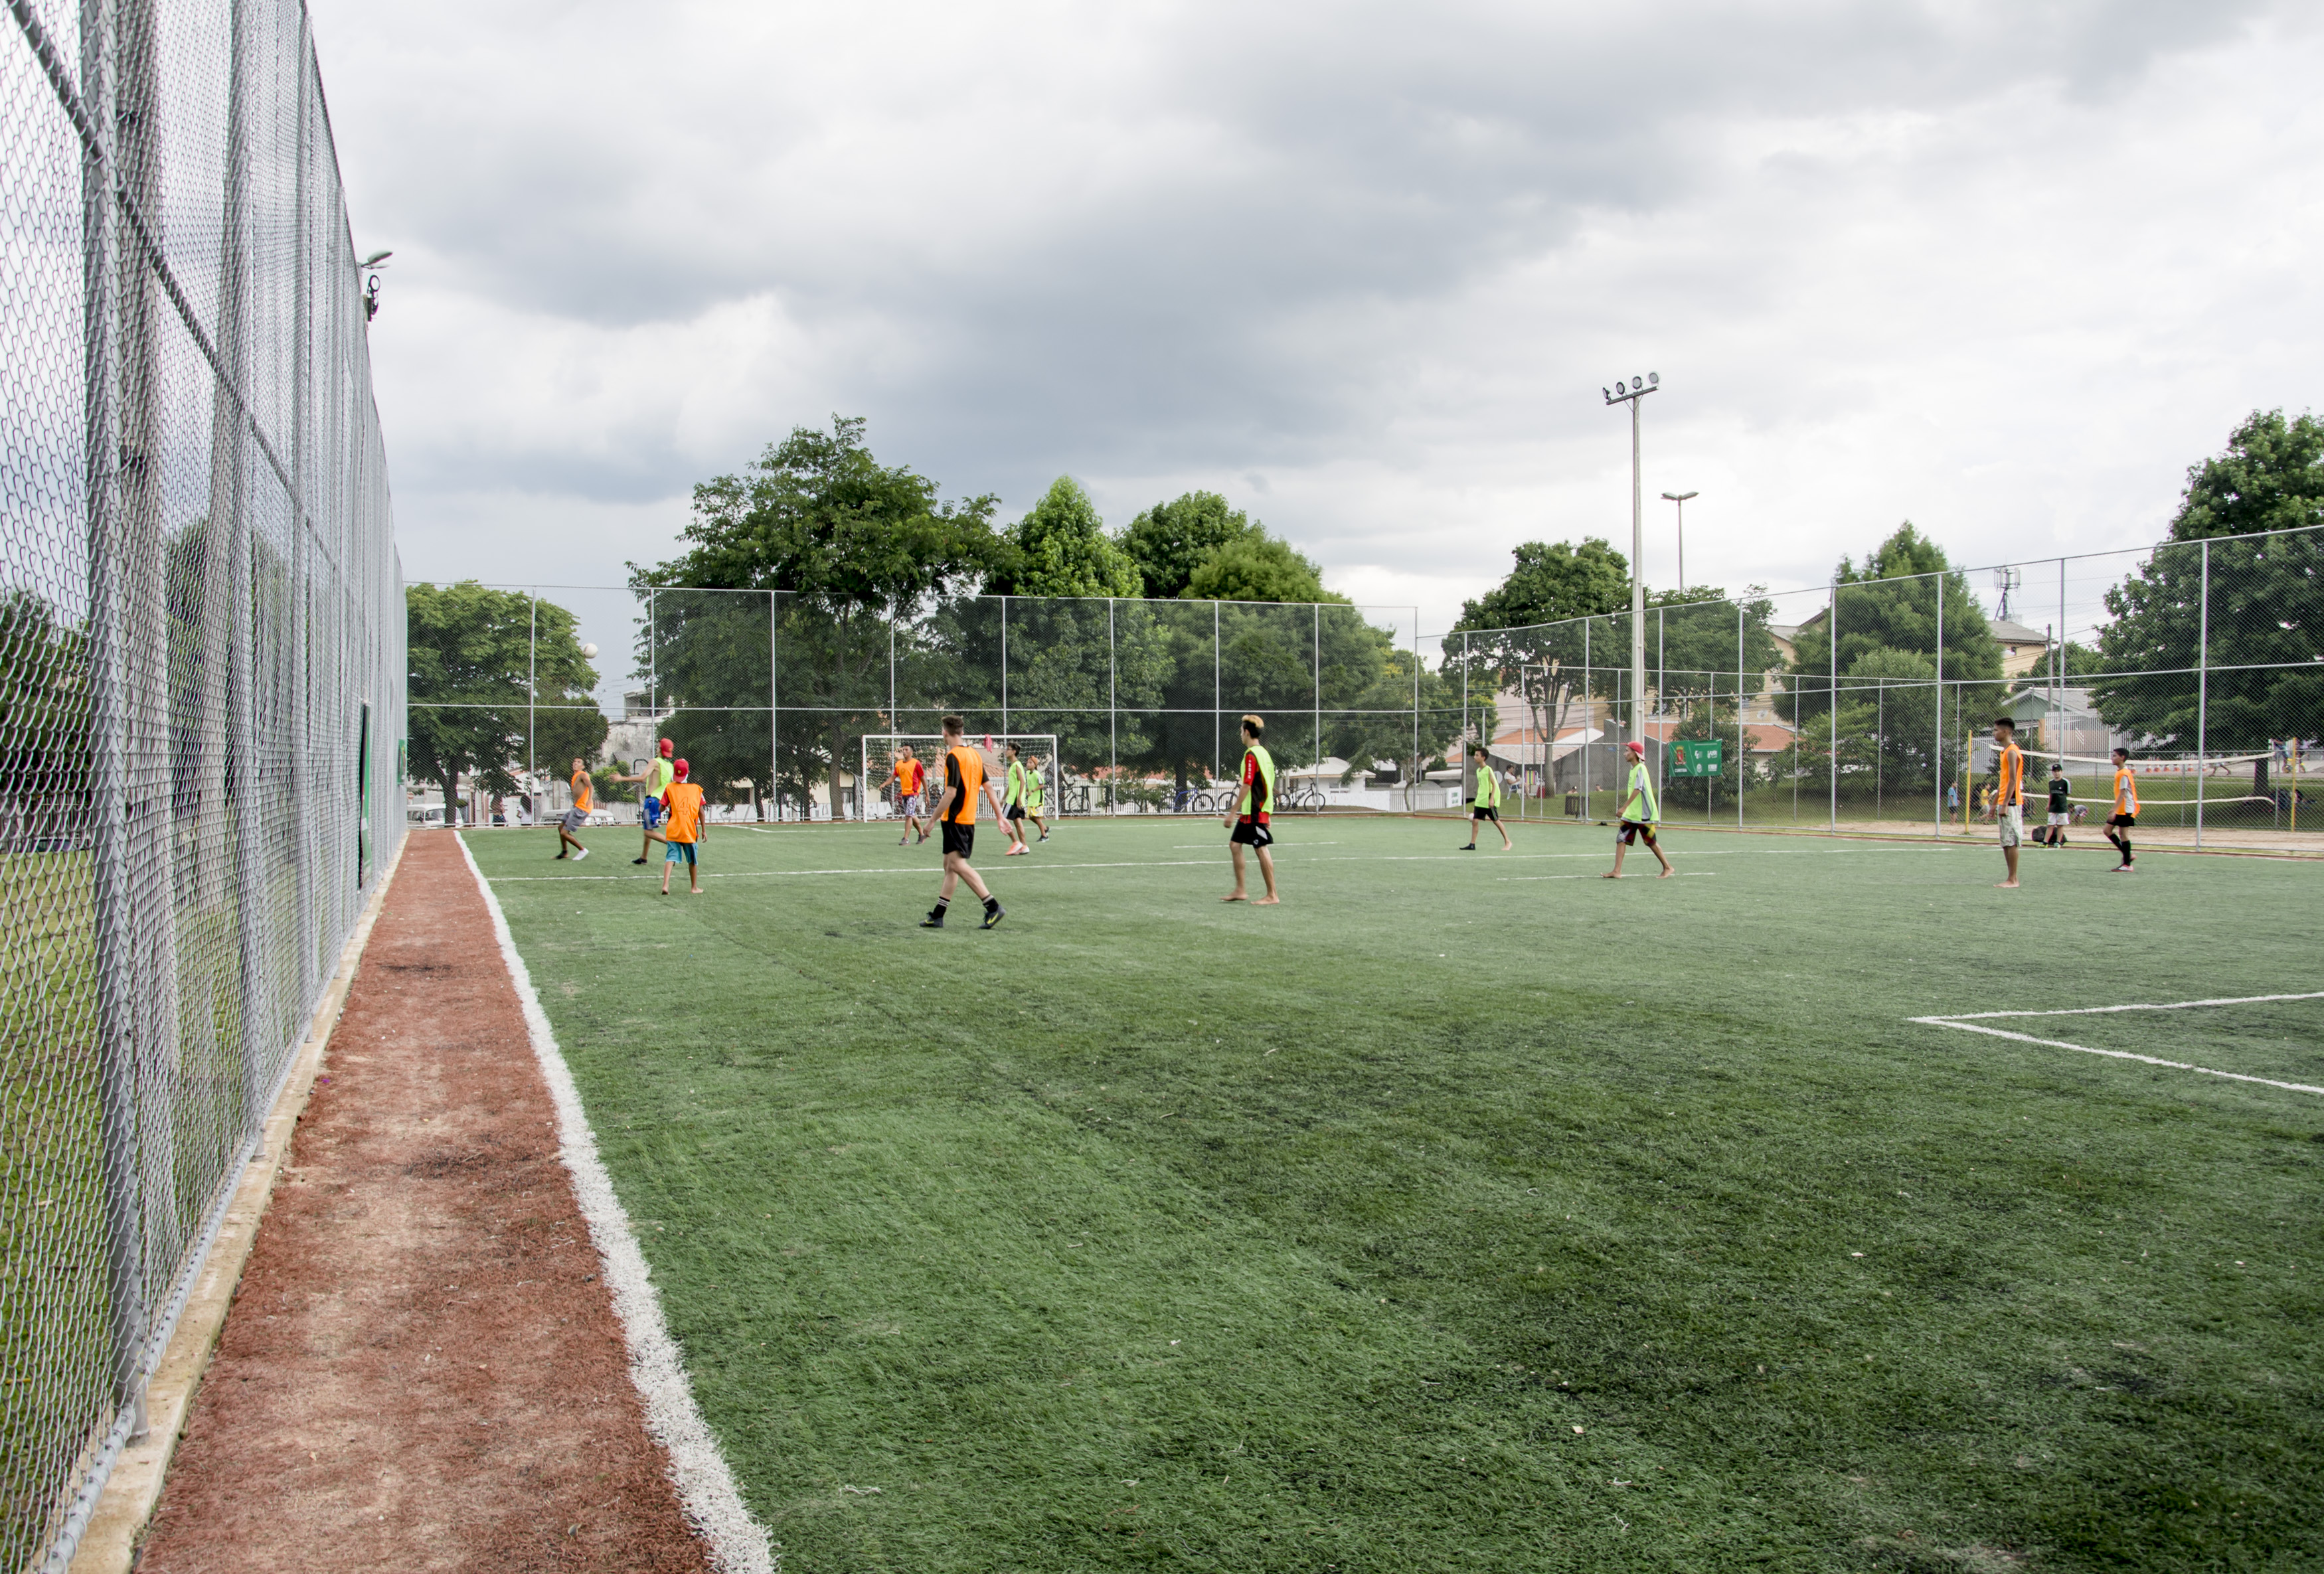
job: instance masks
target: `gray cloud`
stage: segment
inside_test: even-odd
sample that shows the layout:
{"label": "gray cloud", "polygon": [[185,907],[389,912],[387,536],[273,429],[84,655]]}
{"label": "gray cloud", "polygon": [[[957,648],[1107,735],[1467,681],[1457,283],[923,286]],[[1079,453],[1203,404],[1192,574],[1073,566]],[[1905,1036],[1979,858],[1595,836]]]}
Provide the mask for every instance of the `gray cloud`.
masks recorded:
{"label": "gray cloud", "polygon": [[[1615,373],[1656,367],[1674,380],[1653,415],[1655,458],[1720,476],[1724,505],[1749,517],[1733,579],[1812,573],[1903,513],[1955,515],[1957,536],[2064,539],[2085,529],[2043,498],[2042,456],[2071,452],[2126,539],[2156,517],[2155,441],[2173,442],[2172,474],[2251,405],[2289,399],[2314,336],[2258,348],[2234,290],[2195,300],[2204,270],[2302,293],[2264,253],[2315,238],[2313,186],[2282,184],[2314,156],[2316,40],[2289,7],[2152,4],[1337,7],[826,12],[705,3],[654,14],[599,5],[367,8],[323,0],[318,26],[362,239],[399,248],[387,310],[374,336],[410,561],[452,517],[473,555],[478,498],[512,494],[619,506],[622,534],[682,516],[686,484],[835,410],[872,416],[875,446],[958,490],[1024,500],[1069,469],[1122,514],[1181,486],[1269,478],[1263,512],[1331,565],[1476,582],[1498,573],[1511,538],[1627,525],[1626,457],[1591,391]],[[2113,437],[1994,418],[1973,391],[2028,364]],[[2190,260],[2172,242],[2239,211],[2251,254]],[[2121,367],[2169,360],[2179,408],[2121,385]]]}

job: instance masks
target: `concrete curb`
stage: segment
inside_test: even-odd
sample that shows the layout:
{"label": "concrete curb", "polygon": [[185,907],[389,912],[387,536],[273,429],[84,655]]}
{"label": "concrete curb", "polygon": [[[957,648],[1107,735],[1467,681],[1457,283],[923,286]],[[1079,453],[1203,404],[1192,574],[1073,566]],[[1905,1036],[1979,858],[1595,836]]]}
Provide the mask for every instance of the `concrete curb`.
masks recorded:
{"label": "concrete curb", "polygon": [[228,1203],[215,1242],[147,1392],[148,1432],[122,1449],[69,1566],[70,1574],[130,1574],[141,1539],[156,1506],[177,1442],[229,1312],[258,1229],[362,957],[411,835],[407,833],[365,906],[318,1003],[277,1100],[263,1123],[260,1144]]}

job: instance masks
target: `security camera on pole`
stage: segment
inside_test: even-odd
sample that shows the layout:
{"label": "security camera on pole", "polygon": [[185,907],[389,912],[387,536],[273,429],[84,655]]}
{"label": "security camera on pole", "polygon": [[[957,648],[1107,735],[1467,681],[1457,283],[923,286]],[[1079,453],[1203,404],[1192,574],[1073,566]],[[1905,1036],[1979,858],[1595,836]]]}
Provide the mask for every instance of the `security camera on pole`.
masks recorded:
{"label": "security camera on pole", "polygon": [[1645,669],[1643,557],[1643,498],[1640,465],[1639,403],[1645,396],[1659,389],[1659,373],[1649,373],[1644,379],[1634,377],[1601,391],[1608,405],[1625,401],[1631,407],[1633,545],[1631,557],[1631,640],[1630,741],[1644,744],[1642,720]]}

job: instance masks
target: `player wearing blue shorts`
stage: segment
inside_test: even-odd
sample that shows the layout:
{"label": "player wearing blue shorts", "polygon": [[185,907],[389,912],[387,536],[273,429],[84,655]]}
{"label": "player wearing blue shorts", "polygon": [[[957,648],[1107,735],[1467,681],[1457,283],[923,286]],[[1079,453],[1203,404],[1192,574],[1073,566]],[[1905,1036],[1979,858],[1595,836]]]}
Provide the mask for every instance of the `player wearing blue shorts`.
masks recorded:
{"label": "player wearing blue shorts", "polygon": [[658,756],[635,775],[613,777],[614,781],[640,783],[640,806],[643,842],[641,854],[632,863],[642,866],[648,862],[652,843],[668,842],[659,830],[666,814],[663,797],[675,777],[671,760],[674,754],[674,741],[665,738],[659,741]]}

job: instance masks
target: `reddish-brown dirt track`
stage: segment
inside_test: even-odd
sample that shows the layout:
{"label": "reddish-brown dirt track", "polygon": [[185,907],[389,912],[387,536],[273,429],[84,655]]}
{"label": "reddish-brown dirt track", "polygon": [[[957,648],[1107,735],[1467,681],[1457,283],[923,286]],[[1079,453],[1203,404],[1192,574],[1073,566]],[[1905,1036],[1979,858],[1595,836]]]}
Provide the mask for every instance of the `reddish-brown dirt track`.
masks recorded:
{"label": "reddish-brown dirt track", "polygon": [[169,1477],[137,1567],[145,1574],[271,1574],[277,1570],[706,1570],[707,1559],[681,1514],[664,1456],[648,1437],[595,1255],[558,1157],[552,1110],[482,897],[450,833],[414,832],[369,943]]}

